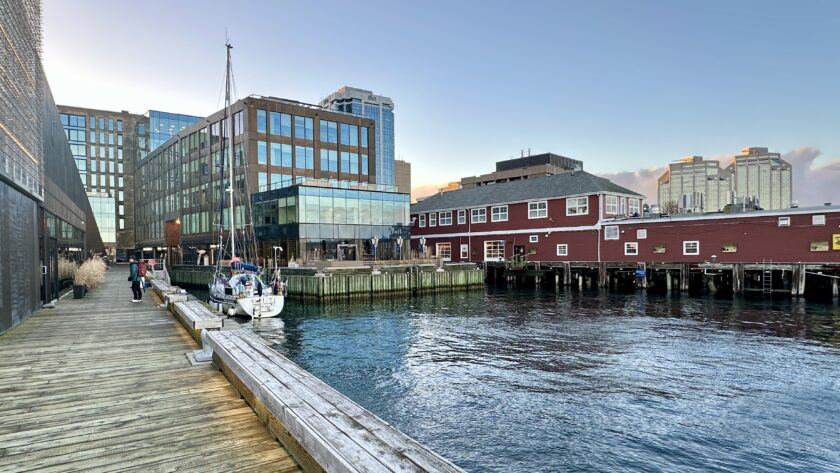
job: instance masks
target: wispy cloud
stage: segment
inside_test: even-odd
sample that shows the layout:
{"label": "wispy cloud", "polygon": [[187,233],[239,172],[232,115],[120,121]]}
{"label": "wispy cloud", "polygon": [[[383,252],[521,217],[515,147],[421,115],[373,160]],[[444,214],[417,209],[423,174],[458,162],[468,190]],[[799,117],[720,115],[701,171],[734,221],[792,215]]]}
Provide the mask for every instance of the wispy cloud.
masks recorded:
{"label": "wispy cloud", "polygon": [[643,194],[648,202],[655,203],[657,198],[657,179],[664,173],[667,168],[665,165],[660,167],[653,167],[642,169],[635,171],[624,171],[613,173],[603,173],[598,176],[606,178],[619,185]]}

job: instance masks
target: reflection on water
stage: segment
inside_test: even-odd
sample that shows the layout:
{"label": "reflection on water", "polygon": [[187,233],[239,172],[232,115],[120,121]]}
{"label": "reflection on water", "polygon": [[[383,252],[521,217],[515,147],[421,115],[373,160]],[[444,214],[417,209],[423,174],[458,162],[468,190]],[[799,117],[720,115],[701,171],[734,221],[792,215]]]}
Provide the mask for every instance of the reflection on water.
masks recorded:
{"label": "reflection on water", "polygon": [[286,303],[282,333],[267,320],[257,322],[252,329],[273,342],[275,348],[368,409],[470,471],[840,471],[840,455],[836,446],[840,433],[840,309],[835,305],[810,304],[792,299],[724,300],[626,294],[491,290],[486,293],[463,293],[326,305]]}

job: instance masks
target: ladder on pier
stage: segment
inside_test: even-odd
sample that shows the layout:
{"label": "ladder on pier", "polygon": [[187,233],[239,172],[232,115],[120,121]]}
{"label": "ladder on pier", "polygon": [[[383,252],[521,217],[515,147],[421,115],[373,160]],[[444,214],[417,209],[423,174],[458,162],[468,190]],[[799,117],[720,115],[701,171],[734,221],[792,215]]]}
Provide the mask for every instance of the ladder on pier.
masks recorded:
{"label": "ladder on pier", "polygon": [[766,261],[763,261],[762,268],[763,266],[762,277],[762,291],[764,294],[768,294],[772,293],[773,288],[772,267],[772,260],[769,265]]}

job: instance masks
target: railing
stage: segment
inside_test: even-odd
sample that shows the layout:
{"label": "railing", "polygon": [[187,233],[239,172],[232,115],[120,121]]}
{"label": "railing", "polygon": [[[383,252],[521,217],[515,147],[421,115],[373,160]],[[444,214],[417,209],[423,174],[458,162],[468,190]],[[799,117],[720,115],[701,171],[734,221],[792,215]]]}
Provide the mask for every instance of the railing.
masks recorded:
{"label": "railing", "polygon": [[314,187],[356,190],[390,192],[398,192],[397,186],[393,186],[371,183],[359,182],[320,178],[320,179],[298,176],[291,179],[286,179],[276,182],[258,186],[258,191],[262,192],[290,187],[296,185],[301,185]]}

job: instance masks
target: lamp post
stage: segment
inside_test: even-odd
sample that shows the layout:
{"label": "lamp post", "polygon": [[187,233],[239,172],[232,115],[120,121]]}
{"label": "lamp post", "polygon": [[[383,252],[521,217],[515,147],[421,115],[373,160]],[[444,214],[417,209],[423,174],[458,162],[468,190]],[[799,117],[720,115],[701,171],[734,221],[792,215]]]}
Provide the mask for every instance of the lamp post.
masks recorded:
{"label": "lamp post", "polygon": [[206,250],[200,249],[196,251],[198,254],[197,265],[202,265],[203,260],[203,256],[206,252]]}
{"label": "lamp post", "polygon": [[379,238],[375,236],[371,239],[371,243],[373,247],[374,253],[374,260],[376,260],[377,256],[377,248],[379,240]]}
{"label": "lamp post", "polygon": [[402,250],[401,250],[403,242],[403,238],[401,237],[397,237],[396,241],[398,248],[399,255],[398,259],[400,260],[404,259],[402,257]]}
{"label": "lamp post", "polygon": [[420,255],[417,255],[421,258],[422,258],[424,253],[425,253],[425,248],[426,238],[422,236],[419,240],[419,245],[420,243],[419,249]]}
{"label": "lamp post", "polygon": [[278,251],[282,253],[284,249],[280,246],[273,246],[274,254],[274,263],[275,271],[276,271],[279,265],[278,258]]}

